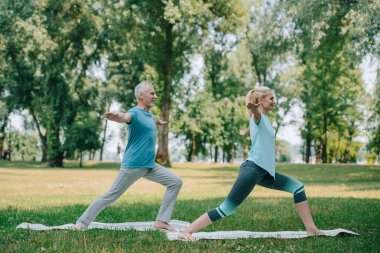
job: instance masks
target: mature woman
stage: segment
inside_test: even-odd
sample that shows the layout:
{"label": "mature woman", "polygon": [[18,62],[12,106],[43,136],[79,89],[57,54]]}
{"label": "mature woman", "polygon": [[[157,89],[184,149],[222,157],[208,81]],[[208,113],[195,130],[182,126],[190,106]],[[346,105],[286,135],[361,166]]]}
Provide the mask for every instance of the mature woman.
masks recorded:
{"label": "mature woman", "polygon": [[251,147],[247,160],[241,164],[238,176],[232,188],[227,197],[220,206],[205,213],[193,222],[190,226],[180,233],[179,237],[186,240],[193,240],[192,233],[196,232],[202,228],[220,219],[232,214],[237,207],[243,202],[253,189],[256,184],[262,186],[291,193],[294,197],[295,206],[299,215],[307,230],[309,236],[323,234],[314,224],[304,189],[304,185],[299,181],[279,173],[275,173],[275,133],[268,117],[268,113],[276,104],[273,92],[268,87],[260,87],[256,89],[249,91],[246,97],[246,105],[250,118],[250,126],[249,130],[251,141]]}

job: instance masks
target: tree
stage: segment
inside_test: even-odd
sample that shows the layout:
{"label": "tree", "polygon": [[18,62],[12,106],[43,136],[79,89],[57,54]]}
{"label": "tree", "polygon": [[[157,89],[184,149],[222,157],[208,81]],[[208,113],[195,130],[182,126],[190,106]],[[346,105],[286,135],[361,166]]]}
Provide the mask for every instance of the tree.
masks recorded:
{"label": "tree", "polygon": [[218,106],[220,117],[222,121],[223,130],[221,134],[223,151],[223,161],[225,161],[233,163],[235,159],[237,149],[239,144],[241,144],[243,151],[243,156],[246,156],[245,152],[246,139],[239,134],[240,130],[246,128],[247,124],[247,118],[245,114],[245,96],[240,96],[235,98],[234,97],[230,99],[226,97],[218,102],[219,106]]}
{"label": "tree", "polygon": [[378,68],[377,75],[377,81],[375,86],[374,101],[372,109],[372,114],[370,118],[369,126],[370,138],[367,148],[370,152],[374,152],[376,154],[378,161],[380,158],[380,71]]}
{"label": "tree", "polygon": [[[98,37],[99,17],[93,6],[88,3],[84,4],[79,1],[67,0],[68,1],[27,2],[23,5],[7,2],[12,18],[7,28],[8,33],[5,39],[5,58],[10,62],[8,75],[10,95],[18,108],[28,109],[34,120],[41,139],[43,154],[43,160],[46,154],[50,167],[63,166],[63,154],[62,145],[60,140],[62,132],[68,129],[72,124],[78,111],[91,105],[90,99],[96,90],[93,86],[85,87],[86,72],[99,57],[99,47],[102,37]],[[42,133],[44,128],[47,134]]]}
{"label": "tree", "polygon": [[[214,162],[218,162],[219,149],[220,145],[222,147],[223,161],[226,153],[227,161],[233,161],[237,143],[238,135],[239,131],[238,127],[242,127],[238,118],[240,106],[236,104],[237,99],[244,93],[246,89],[244,83],[237,78],[230,65],[231,59],[232,58],[237,56],[232,54],[232,53],[236,48],[239,38],[234,35],[218,32],[211,28],[209,37],[204,43],[203,52],[206,89],[213,97],[218,104],[219,114],[222,120],[224,130],[221,135],[214,139],[211,139],[209,144],[214,147]],[[240,69],[239,72],[245,71],[244,69]]]}
{"label": "tree", "polygon": [[9,160],[23,160],[21,161],[30,160],[36,160],[36,157],[39,155],[37,143],[37,139],[38,137],[32,134],[26,132],[22,133],[17,130],[9,129],[6,135],[6,140],[7,148],[10,153],[9,156]]}
{"label": "tree", "polygon": [[101,144],[99,140],[99,124],[96,120],[79,117],[73,125],[72,124],[66,133],[65,143],[64,141],[63,149],[71,152],[78,151],[79,155],[80,163],[80,167],[82,167],[83,152],[88,151],[93,151],[99,149]]}
{"label": "tree", "polygon": [[2,101],[0,101],[0,149],[1,153],[3,151],[5,135],[5,129],[7,125],[8,121],[8,111],[6,107],[6,104]]}
{"label": "tree", "polygon": [[[18,36],[20,34],[21,26],[25,26],[25,24],[22,20],[30,17],[34,10],[34,5],[26,1],[21,2],[17,1],[2,1],[0,4],[0,26],[2,30],[0,34],[0,94],[1,98],[0,107],[0,150],[2,150],[4,139],[6,135],[5,131],[10,112],[14,109],[20,108],[20,99],[13,95],[13,87],[19,83],[22,88],[15,90],[19,93],[27,94],[28,88],[27,80],[32,74],[22,62],[23,60],[17,57],[17,52],[28,52],[27,42],[30,42],[25,38],[25,34],[21,33],[20,39]],[[37,61],[41,59],[34,59]]]}
{"label": "tree", "polygon": [[[352,53],[351,35],[346,28],[350,14],[359,5],[355,2],[346,3],[345,1],[332,3],[326,2],[301,1],[294,4],[293,2],[288,12],[295,15],[294,20],[295,28],[299,42],[297,49],[300,61],[304,66],[302,100],[305,106],[304,120],[305,124],[302,135],[306,142],[305,159],[308,163],[312,144],[316,150],[317,157],[321,157],[322,162],[328,162],[328,133],[335,131],[342,132],[344,119],[349,114],[353,116],[359,114],[350,112],[351,107],[356,108],[358,89],[363,89],[357,77],[357,72],[351,70],[357,66],[358,60]],[[359,119],[351,117],[350,123],[353,128]],[[352,139],[356,131],[351,129],[346,138]],[[301,9],[306,11],[297,12]]]}
{"label": "tree", "polygon": [[187,161],[194,161],[196,157],[199,153],[206,155],[208,151],[207,146],[208,143],[216,143],[220,138],[222,130],[222,123],[218,108],[219,108],[219,104],[213,100],[211,94],[206,92],[198,92],[194,98],[190,98],[185,104],[184,111],[178,110],[175,116],[177,119],[174,124],[174,129],[177,136],[182,135],[186,141],[186,146],[188,151],[187,156]]}
{"label": "tree", "polygon": [[[145,64],[144,69],[154,68],[154,70],[159,98],[159,107],[161,110],[161,118],[166,121],[170,122],[170,112],[172,105],[172,99],[176,94],[179,82],[183,75],[189,67],[189,57],[198,47],[201,43],[202,37],[207,36],[207,26],[210,20],[221,19],[217,29],[227,30],[232,29],[238,25],[245,12],[245,8],[241,8],[241,1],[211,1],[204,3],[192,1],[188,2],[180,2],[169,0],[164,1],[148,1],[132,2],[129,7],[133,10],[132,14],[135,19],[135,32],[133,35],[134,41],[137,41],[136,45],[141,58]],[[159,137],[157,155],[157,160],[166,165],[170,164],[168,149],[168,142],[169,124],[159,129]]]}
{"label": "tree", "polygon": [[[291,16],[287,15],[285,5],[282,1],[269,2],[265,1],[259,1],[252,4],[250,11],[250,21],[248,24],[246,34],[246,42],[244,43],[247,47],[251,57],[251,64],[254,80],[252,83],[256,82],[256,86],[266,86],[270,88],[275,92],[277,105],[271,113],[271,117],[274,121],[275,134],[277,134],[281,126],[287,123],[283,120],[291,110],[297,101],[299,94],[298,90],[300,85],[297,81],[299,77],[299,73],[297,69],[297,62],[291,54],[294,43],[294,31],[290,24]],[[251,84],[251,90],[255,87]],[[294,75],[286,74],[290,72]]]}

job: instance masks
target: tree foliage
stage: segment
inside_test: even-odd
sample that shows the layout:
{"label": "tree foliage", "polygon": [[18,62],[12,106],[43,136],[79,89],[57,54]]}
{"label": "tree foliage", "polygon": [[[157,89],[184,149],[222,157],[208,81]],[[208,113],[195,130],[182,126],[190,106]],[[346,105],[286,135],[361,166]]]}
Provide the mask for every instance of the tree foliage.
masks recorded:
{"label": "tree foliage", "polygon": [[[359,80],[357,68],[358,64],[358,58],[352,56],[352,33],[346,28],[351,23],[352,13],[358,11],[358,3],[341,1],[337,2],[319,1],[300,1],[296,3],[289,3],[289,12],[294,14],[294,21],[298,39],[297,52],[301,62],[305,66],[302,80],[303,88],[301,98],[304,104],[305,112],[304,116],[305,124],[303,131],[303,137],[306,143],[306,161],[308,162],[312,146],[316,151],[316,156],[324,162],[328,162],[328,137],[329,133],[337,132],[340,137],[351,143],[353,138],[358,134],[354,129],[360,120],[360,115],[357,110],[358,106],[358,96],[363,90],[362,84]],[[300,9],[305,10],[300,13]],[[347,134],[345,129],[349,129]]]}
{"label": "tree foliage", "polygon": [[[233,161],[239,151],[247,152],[248,140],[239,136],[239,130],[248,127],[242,96],[250,89],[264,85],[276,91],[277,107],[270,115],[277,133],[281,127],[295,120],[285,121],[298,102],[304,111],[302,134],[305,144],[305,160],[308,161],[313,148],[323,162],[354,162],[359,144],[354,141],[359,134],[360,124],[365,118],[360,110],[360,101],[365,95],[358,67],[362,59],[368,54],[379,57],[379,24],[377,16],[380,6],[376,1],[279,1],[181,1],[168,0],[158,1],[80,1],[76,0],[16,1],[4,0],[0,4],[0,147],[2,148],[10,112],[25,110],[31,115],[39,138],[43,161],[49,161],[50,166],[62,166],[63,157],[73,157],[76,152],[82,153],[99,148],[102,159],[107,127],[102,115],[115,100],[122,104],[122,109],[126,110],[135,104],[134,86],[145,79],[154,83],[159,99],[155,113],[170,123],[159,129],[157,160],[164,164],[170,164],[168,145],[169,126],[173,127],[172,131],[186,140],[188,160],[194,160],[198,156],[209,156],[213,160]],[[367,149],[379,155],[378,102],[378,83],[367,131],[371,137]],[[200,76],[193,77],[194,58],[200,59]],[[278,147],[287,159],[285,144],[279,140]]]}
{"label": "tree foliage", "polygon": [[369,152],[372,152],[376,154],[378,161],[380,158],[380,72],[378,69],[377,76],[377,81],[375,85],[375,90],[372,107],[372,114],[370,117],[370,122],[369,126],[370,138],[369,142],[367,146]]}
{"label": "tree foliage", "polygon": [[83,118],[81,114],[70,127],[67,131],[63,148],[65,150],[72,154],[78,151],[80,162],[80,167],[82,167],[83,153],[88,150],[89,152],[98,150],[101,144],[99,138],[99,122],[97,122],[96,118],[94,119],[84,117]]}

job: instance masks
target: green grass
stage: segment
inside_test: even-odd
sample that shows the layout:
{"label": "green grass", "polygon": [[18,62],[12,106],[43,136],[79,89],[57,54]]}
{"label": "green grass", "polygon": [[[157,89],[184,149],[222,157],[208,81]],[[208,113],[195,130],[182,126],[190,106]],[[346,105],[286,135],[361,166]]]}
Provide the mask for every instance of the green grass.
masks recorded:
{"label": "green grass", "polygon": [[[323,237],[290,240],[268,239],[210,240],[194,242],[167,241],[164,233],[157,231],[141,232],[129,231],[90,230],[85,232],[63,231],[48,231],[42,232],[14,229],[17,225],[23,222],[39,223],[49,225],[57,225],[75,222],[93,199],[108,189],[117,173],[119,164],[86,163],[84,169],[79,169],[75,163],[66,163],[64,169],[49,169],[43,164],[26,162],[8,163],[0,162],[0,252],[187,252],[372,252],[380,252],[380,166],[339,165],[278,165],[278,171],[296,178],[305,183],[306,190],[316,224],[323,229],[344,228],[358,232],[361,236]],[[233,166],[206,164],[174,164],[173,171],[183,179],[184,183],[173,215],[174,219],[191,221],[209,209],[218,206],[228,192],[236,176],[238,165]],[[233,215],[209,226],[203,231],[231,230],[268,231],[291,230],[304,230],[303,226],[294,209],[291,195],[258,187]],[[106,222],[145,221],[154,220],[165,188],[145,180],[141,180],[134,185],[116,202],[97,216],[97,221]]]}

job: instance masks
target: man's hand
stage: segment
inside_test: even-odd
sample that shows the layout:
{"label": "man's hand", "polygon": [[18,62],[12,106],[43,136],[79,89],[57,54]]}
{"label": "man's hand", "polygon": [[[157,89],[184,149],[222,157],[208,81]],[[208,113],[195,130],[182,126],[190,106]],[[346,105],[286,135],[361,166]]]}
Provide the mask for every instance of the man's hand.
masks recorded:
{"label": "man's hand", "polygon": [[112,112],[108,112],[104,114],[104,116],[106,119],[120,123],[129,123],[131,120],[131,115],[128,113]]}
{"label": "man's hand", "polygon": [[156,125],[163,125],[167,124],[167,121],[164,121],[160,119],[155,118],[155,121]]}

